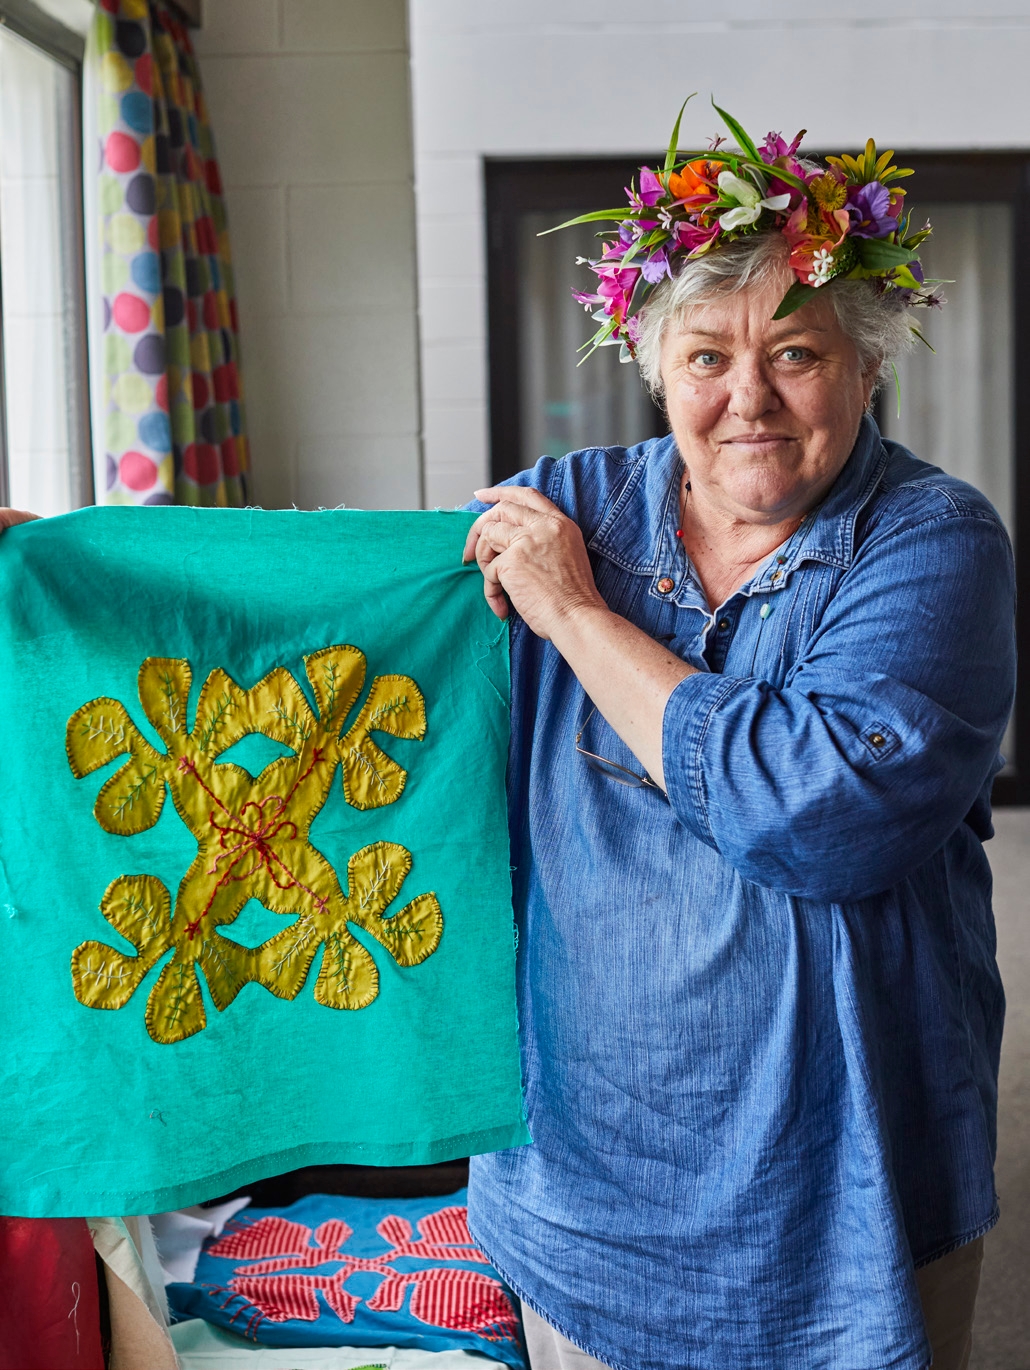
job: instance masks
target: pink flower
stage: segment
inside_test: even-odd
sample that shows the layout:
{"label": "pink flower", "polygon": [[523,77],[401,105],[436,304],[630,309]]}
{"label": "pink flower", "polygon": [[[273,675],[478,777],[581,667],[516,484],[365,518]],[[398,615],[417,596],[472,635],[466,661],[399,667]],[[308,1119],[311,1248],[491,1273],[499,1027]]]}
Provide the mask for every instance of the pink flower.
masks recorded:
{"label": "pink flower", "polygon": [[623,255],[623,249],[617,244],[605,244],[605,254],[600,261],[590,263],[591,268],[599,278],[596,293],[589,294],[573,290],[573,297],[585,306],[600,305],[605,315],[616,320],[620,326],[624,323],[637,281],[641,274],[641,267],[636,265],[624,267],[618,265]]}
{"label": "pink flower", "polygon": [[631,298],[640,272],[639,268],[613,268],[599,270],[598,293],[604,301],[604,313],[621,324],[624,320],[629,308]]}
{"label": "pink flower", "polygon": [[769,196],[789,194],[791,198],[792,209],[799,202],[804,200],[804,194],[797,186],[776,176],[775,171],[777,165],[802,180],[806,180],[806,173],[799,162],[790,158],[786,158],[772,166],[769,178]]}
{"label": "pink flower", "polygon": [[631,203],[639,208],[653,206],[657,201],[665,196],[666,191],[656,174],[649,167],[641,167],[640,176],[640,188],[638,193],[626,187],[626,193]]}
{"label": "pink flower", "polygon": [[793,158],[807,130],[801,130],[789,145],[785,141],[780,133],[769,132],[759,150],[760,155],[763,161],[770,165],[774,164],[779,158]]}
{"label": "pink flower", "polygon": [[686,249],[689,254],[699,255],[713,243],[720,231],[718,220],[706,227],[689,221],[679,221],[675,226],[675,233],[677,241],[679,247]]}
{"label": "pink flower", "polygon": [[[770,132],[759,149],[760,158],[774,171],[777,165],[799,179],[806,180],[806,173],[795,155],[806,130],[801,130],[789,145],[780,133]],[[791,195],[793,201],[801,193],[794,184],[778,179],[773,174],[769,180],[769,195],[773,196],[787,193]]]}

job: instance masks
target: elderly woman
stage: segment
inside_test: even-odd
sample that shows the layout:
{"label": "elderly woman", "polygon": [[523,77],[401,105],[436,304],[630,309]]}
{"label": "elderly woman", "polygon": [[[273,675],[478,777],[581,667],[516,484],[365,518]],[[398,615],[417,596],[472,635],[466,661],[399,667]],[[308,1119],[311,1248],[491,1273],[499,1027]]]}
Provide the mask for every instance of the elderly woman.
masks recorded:
{"label": "elderly woman", "polygon": [[965,1367],[984,1235],[998,1217],[992,1174],[1003,996],[995,961],[989,865],[990,789],[1014,692],[1013,565],[1005,529],[983,495],[881,437],[868,409],[880,374],[910,335],[904,307],[881,279],[832,279],[787,317],[773,317],[796,276],[783,231],[753,232],[686,261],[653,291],[639,319],[638,357],[644,377],[666,404],[671,435],[635,446],[577,451],[483,492],[465,555],[477,557],[493,611],[511,616],[514,700],[510,796],[519,944],[519,1007],[531,1147],[473,1159],[469,1211],[474,1234],[523,1300],[533,1370],[608,1365],[638,1370],[918,1370]]}
{"label": "elderly woman", "polygon": [[487,599],[501,618],[512,612],[513,724],[510,783],[526,1101],[534,1145],[473,1160],[469,1215],[477,1238],[523,1299],[533,1370],[606,1364],[628,1370],[925,1370],[966,1366],[983,1235],[998,1217],[992,1179],[1002,992],[995,963],[990,874],[982,844],[991,834],[989,792],[1014,691],[1013,566],[1004,527],[981,494],[881,437],[867,409],[882,370],[910,336],[904,306],[919,286],[879,161],[867,151],[863,181],[801,167],[773,143],[767,179],[754,162],[717,174],[706,161],[640,184],[637,221],[654,225],[660,191],[684,214],[679,269],[655,288],[634,328],[643,375],[666,404],[672,436],[633,448],[596,449],[542,462],[507,485],[486,490],[465,552],[482,566]]}

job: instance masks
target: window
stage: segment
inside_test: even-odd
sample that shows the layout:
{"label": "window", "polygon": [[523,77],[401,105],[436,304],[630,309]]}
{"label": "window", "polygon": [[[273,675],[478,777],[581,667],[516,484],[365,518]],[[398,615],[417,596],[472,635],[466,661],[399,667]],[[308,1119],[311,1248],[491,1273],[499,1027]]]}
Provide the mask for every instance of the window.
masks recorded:
{"label": "window", "polygon": [[[900,163],[915,168],[913,202],[918,216],[929,216],[937,232],[921,249],[928,276],[954,281],[941,288],[950,303],[939,314],[920,310],[918,321],[938,355],[919,348],[899,363],[902,397],[900,418],[892,390],[880,399],[877,416],[885,435],[911,446],[916,454],[981,488],[999,509],[1017,548],[1017,639],[1022,662],[1030,661],[1030,306],[1030,158],[1025,154],[896,154]],[[574,258],[592,251],[592,225],[540,238],[538,232],[591,209],[624,202],[623,188],[648,156],[614,159],[488,160],[485,167],[488,238],[492,474],[495,481],[531,465],[543,453],[557,454],[592,444],[631,443],[667,431],[663,417],[642,390],[635,366],[619,366],[616,348],[608,348],[577,370],[575,352],[594,329],[568,288],[594,279]],[[994,783],[994,800],[1001,804],[1030,804],[1030,682],[1022,681],[1003,751],[1008,763]],[[962,199],[965,186],[977,186],[977,201]]]}
{"label": "window", "polygon": [[0,30],[0,331],[3,360],[0,491],[4,502],[45,515],[65,512],[93,500],[89,452],[81,190],[80,82],[82,41],[30,4],[0,4],[4,25]]}

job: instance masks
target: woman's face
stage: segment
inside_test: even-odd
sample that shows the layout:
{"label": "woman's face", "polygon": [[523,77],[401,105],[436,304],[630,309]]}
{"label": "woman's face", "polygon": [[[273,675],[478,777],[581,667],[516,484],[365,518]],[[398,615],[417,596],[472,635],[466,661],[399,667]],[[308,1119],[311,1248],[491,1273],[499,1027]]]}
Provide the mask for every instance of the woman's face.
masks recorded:
{"label": "woman's face", "polygon": [[856,349],[837,322],[831,302],[818,296],[782,321],[771,318],[793,278],[786,274],[767,285],[744,289],[694,307],[663,338],[661,363],[669,420],[694,491],[707,505],[738,521],[771,525],[805,514],[823,498],[848,459],[875,377],[863,374]]}

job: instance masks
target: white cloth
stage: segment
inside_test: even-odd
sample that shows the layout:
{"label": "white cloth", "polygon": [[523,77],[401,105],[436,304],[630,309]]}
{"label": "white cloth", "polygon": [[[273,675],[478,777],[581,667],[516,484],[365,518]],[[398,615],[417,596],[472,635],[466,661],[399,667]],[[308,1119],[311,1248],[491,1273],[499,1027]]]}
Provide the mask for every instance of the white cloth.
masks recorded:
{"label": "white cloth", "polygon": [[[168,1329],[167,1305],[157,1265],[150,1228],[146,1218],[87,1218],[96,1251],[104,1263],[111,1331],[110,1370],[177,1370],[178,1363]],[[148,1270],[148,1263],[154,1271],[153,1276]]]}
{"label": "white cloth", "polygon": [[359,1367],[380,1366],[387,1370],[474,1370],[503,1369],[498,1362],[489,1361],[477,1354],[460,1351],[429,1352],[407,1348],[293,1347],[286,1349],[259,1345],[211,1326],[198,1318],[174,1325],[172,1336],[182,1370],[274,1370],[355,1370]]}
{"label": "white cloth", "polygon": [[95,1249],[103,1261],[140,1300],[159,1327],[167,1328],[169,1320],[167,1302],[162,1284],[155,1285],[153,1276],[142,1253],[144,1246],[153,1244],[146,1218],[87,1218],[87,1223],[92,1235]]}
{"label": "white cloth", "polygon": [[605,1370],[603,1363],[579,1349],[524,1304],[522,1308],[522,1314],[531,1370]]}
{"label": "white cloth", "polygon": [[193,1280],[202,1245],[207,1238],[220,1235],[228,1221],[238,1212],[250,1203],[249,1197],[242,1197],[208,1209],[198,1206],[150,1216],[150,1223],[165,1285],[175,1282],[189,1283]]}

